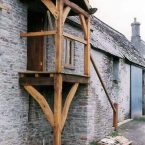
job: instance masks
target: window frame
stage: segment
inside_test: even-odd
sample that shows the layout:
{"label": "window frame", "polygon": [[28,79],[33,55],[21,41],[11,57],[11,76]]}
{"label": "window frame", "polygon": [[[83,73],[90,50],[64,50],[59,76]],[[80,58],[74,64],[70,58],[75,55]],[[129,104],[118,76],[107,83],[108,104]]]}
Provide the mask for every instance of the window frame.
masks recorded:
{"label": "window frame", "polygon": [[75,41],[69,38],[65,37],[64,40],[64,66],[65,68],[74,69],[74,55],[75,45]]}
{"label": "window frame", "polygon": [[117,57],[113,57],[113,71],[112,69],[113,73],[113,81],[114,83],[118,83],[119,81],[119,67],[120,59]]}

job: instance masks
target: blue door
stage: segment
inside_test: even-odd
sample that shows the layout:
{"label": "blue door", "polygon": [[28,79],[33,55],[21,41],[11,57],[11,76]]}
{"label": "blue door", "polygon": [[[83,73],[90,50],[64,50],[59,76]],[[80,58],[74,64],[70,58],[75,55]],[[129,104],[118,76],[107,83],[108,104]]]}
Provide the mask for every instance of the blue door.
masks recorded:
{"label": "blue door", "polygon": [[131,118],[141,117],[142,115],[142,84],[143,86],[142,82],[143,84],[142,77],[143,79],[142,74],[142,69],[135,66],[131,66]]}

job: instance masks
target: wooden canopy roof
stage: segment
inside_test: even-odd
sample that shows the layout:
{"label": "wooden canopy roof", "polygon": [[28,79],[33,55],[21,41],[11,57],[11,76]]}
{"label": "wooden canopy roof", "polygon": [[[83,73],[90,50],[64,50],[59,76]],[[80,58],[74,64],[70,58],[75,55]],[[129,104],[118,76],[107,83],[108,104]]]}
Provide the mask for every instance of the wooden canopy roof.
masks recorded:
{"label": "wooden canopy roof", "polygon": [[[43,3],[42,5],[41,0],[32,0],[34,1],[30,0],[21,0],[19,1],[28,3],[30,9],[37,10],[38,11],[42,11],[43,10],[44,12],[45,6],[43,6]],[[89,1],[87,0],[69,0],[69,1],[74,3],[83,9],[87,12],[89,12],[90,4],[89,6]],[[71,11],[69,15],[75,15],[77,14],[73,11]],[[55,5],[56,1],[56,0],[52,0],[52,1]]]}

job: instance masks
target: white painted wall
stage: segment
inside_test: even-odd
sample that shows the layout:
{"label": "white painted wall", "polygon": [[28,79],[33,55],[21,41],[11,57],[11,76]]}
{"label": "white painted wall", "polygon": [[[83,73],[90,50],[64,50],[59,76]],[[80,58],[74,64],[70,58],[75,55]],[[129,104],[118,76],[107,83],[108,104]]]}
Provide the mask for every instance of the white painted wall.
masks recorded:
{"label": "white painted wall", "polygon": [[131,97],[130,92],[130,65],[125,63],[122,59],[120,62],[120,78],[119,87],[119,91],[118,95],[119,94],[118,98],[119,108],[119,122],[124,121],[126,119],[130,118],[130,97],[131,99],[130,95]]}

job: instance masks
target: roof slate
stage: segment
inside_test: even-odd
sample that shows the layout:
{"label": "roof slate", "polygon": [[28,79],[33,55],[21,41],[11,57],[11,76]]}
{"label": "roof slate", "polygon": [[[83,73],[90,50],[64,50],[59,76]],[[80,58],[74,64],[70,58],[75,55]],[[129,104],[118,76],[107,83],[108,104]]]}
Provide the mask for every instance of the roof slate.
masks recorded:
{"label": "roof slate", "polygon": [[[131,62],[132,62],[141,66],[144,66],[145,68],[145,60],[139,52],[140,51],[137,51],[128,39],[122,34],[109,26],[97,18],[95,17],[93,17],[91,22],[93,30],[94,30],[93,33],[97,33],[100,34],[99,37],[102,35],[104,36],[102,37],[108,37],[108,40],[102,39],[99,41],[102,45],[106,45],[108,42],[109,41],[113,45],[114,43],[114,48],[109,48],[108,46],[104,47],[106,48],[105,50],[111,54],[113,50],[113,55],[120,56],[124,57],[125,58]],[[91,38],[99,40],[99,38],[98,37],[94,38],[96,35],[96,34],[94,35],[90,34],[92,35]],[[91,41],[92,45],[96,45],[94,41]],[[97,46],[96,47],[97,49]]]}

